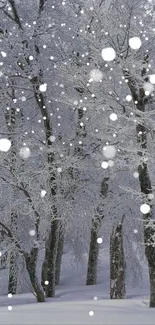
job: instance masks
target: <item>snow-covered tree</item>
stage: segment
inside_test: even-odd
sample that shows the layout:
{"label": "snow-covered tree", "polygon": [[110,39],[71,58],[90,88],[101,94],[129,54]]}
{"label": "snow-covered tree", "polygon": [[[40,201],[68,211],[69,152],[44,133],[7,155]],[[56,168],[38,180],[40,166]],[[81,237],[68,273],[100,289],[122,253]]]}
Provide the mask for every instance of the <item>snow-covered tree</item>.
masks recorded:
{"label": "snow-covered tree", "polygon": [[[154,248],[153,196],[154,170],[153,166],[154,158],[154,112],[153,108],[154,98],[154,65],[153,61],[154,49],[154,6],[152,1],[134,0],[130,1],[113,1],[63,1],[66,15],[64,19],[62,37],[66,30],[72,40],[71,49],[66,45],[66,50],[70,56],[68,61],[63,69],[61,64],[61,71],[65,70],[65,79],[73,99],[74,91],[81,91],[82,97],[76,104],[80,108],[82,102],[83,109],[86,113],[86,119],[87,149],[89,141],[93,141],[95,147],[102,147],[105,160],[102,164],[103,169],[112,168],[114,173],[121,169],[125,169],[135,177],[139,178],[140,197],[144,204],[138,206],[139,213],[143,213],[145,251],[148,262],[150,278],[150,306],[155,307],[154,270],[155,255]],[[78,65],[76,63],[78,52]],[[149,175],[148,169],[150,170],[151,179]],[[97,158],[97,150],[95,152]]]}
{"label": "snow-covered tree", "polygon": [[[10,150],[7,154],[1,153],[1,158],[4,163],[1,167],[1,176],[3,184],[8,184],[12,209],[16,208],[19,215],[17,235],[11,228],[11,213],[7,218],[7,223],[2,219],[2,228],[9,227],[10,235],[14,243],[23,242],[23,235],[22,224],[26,227],[28,235],[26,239],[30,256],[24,251],[25,262],[30,276],[33,289],[37,290],[34,281],[38,251],[42,242],[46,242],[45,249],[45,268],[46,280],[49,284],[46,288],[47,296],[55,296],[55,278],[56,268],[60,262],[60,257],[56,254],[62,243],[62,226],[73,217],[73,200],[75,208],[74,216],[77,215],[79,200],[84,192],[83,187],[88,184],[88,193],[90,189],[91,177],[86,176],[86,166],[83,155],[79,155],[81,124],[81,114],[79,109],[79,120],[75,122],[65,99],[59,102],[57,97],[60,91],[62,96],[64,85],[60,83],[61,73],[55,73],[54,54],[58,52],[56,40],[50,41],[56,37],[55,18],[51,1],[43,1],[7,1],[0,11],[2,24],[1,33],[2,56],[1,69],[1,80],[3,109],[3,116],[7,118],[4,125],[2,120],[2,133],[4,142],[11,141],[11,150],[15,148],[16,165],[13,165]],[[28,229],[31,224],[35,229],[34,242],[29,243],[29,233]],[[87,197],[83,199],[82,209],[85,209]],[[76,146],[72,147],[72,137],[76,139]],[[24,215],[28,215],[28,221],[26,225]],[[21,253],[23,247],[15,246]],[[67,112],[60,111],[64,105]],[[19,125],[12,128],[17,120]],[[55,97],[54,89],[58,87]],[[68,126],[70,120],[71,124],[70,130]],[[14,200],[12,192],[16,193]],[[60,61],[60,52],[58,57]]]}
{"label": "snow-covered tree", "polygon": [[[36,275],[37,258],[40,248],[45,248],[45,259],[42,270],[42,285],[46,290],[47,297],[55,296],[55,283],[59,281],[62,251],[65,239],[71,242],[76,257],[80,259],[84,250],[89,251],[87,284],[92,284],[96,282],[99,244],[97,240],[102,229],[106,229],[110,239],[111,255],[111,298],[123,298],[125,291],[125,262],[126,228],[133,229],[139,227],[140,217],[144,225],[144,237],[145,251],[149,266],[151,290],[150,306],[155,306],[154,270],[154,223],[153,219],[154,189],[154,85],[154,64],[153,60],[154,50],[154,11],[153,2],[140,0],[94,0],[78,1],[66,0],[57,2],[48,0],[5,0],[0,5],[1,26],[0,31],[1,47],[0,78],[2,113],[0,143],[1,153],[0,177],[4,191],[10,199],[5,202],[5,197],[1,196],[1,231],[10,244],[8,255],[14,269],[10,268],[10,280],[15,271],[16,261],[11,253],[16,251],[23,256],[30,276],[32,286],[39,301],[44,299],[41,287]],[[135,218],[127,219],[130,209],[134,211]],[[137,199],[133,204],[128,192]],[[34,236],[30,237],[29,230],[35,230]]]}

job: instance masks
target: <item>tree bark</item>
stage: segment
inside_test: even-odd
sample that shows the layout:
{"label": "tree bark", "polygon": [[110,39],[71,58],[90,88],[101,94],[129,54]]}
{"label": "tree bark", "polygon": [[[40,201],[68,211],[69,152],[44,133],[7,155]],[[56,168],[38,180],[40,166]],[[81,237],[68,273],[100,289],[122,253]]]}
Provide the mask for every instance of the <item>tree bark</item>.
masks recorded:
{"label": "tree bark", "polygon": [[33,289],[37,299],[37,302],[45,302],[44,292],[42,290],[40,285],[39,284],[36,273],[37,260],[38,254],[38,248],[32,248],[32,249],[30,253],[31,254],[25,253],[24,257],[25,256],[26,267],[29,275],[32,286]]}
{"label": "tree bark", "polygon": [[56,270],[56,264],[57,252],[59,237],[59,220],[53,220],[51,224],[51,229],[49,237],[49,241],[48,246],[49,244],[46,254],[46,260],[45,264],[47,268],[47,275],[48,285],[46,288],[46,297],[55,297],[55,288],[56,276],[55,278]]}
{"label": "tree bark", "polygon": [[125,263],[123,245],[123,227],[122,223],[115,228],[117,229],[113,229],[110,239],[110,299],[121,299],[125,298]]}
{"label": "tree bark", "polygon": [[45,281],[47,281],[48,277],[47,263],[46,256],[45,259],[42,265],[41,281],[41,284],[43,288],[45,293],[46,293],[46,286]]}
{"label": "tree bark", "polygon": [[[153,214],[152,207],[150,213],[143,215],[144,231],[144,232],[145,254],[148,262],[149,273],[150,291],[150,307],[155,307],[155,249],[154,245],[155,231],[155,223],[153,219]],[[139,174],[139,179],[141,190],[144,196],[144,202],[147,202],[151,204],[148,199],[148,194],[151,194],[152,192],[151,182],[149,176],[147,165],[146,163],[144,164],[143,162],[143,166],[139,166],[138,170]]]}
{"label": "tree bark", "polygon": [[[55,297],[55,281],[56,263],[57,251],[59,235],[59,220],[57,220],[58,216],[55,198],[57,194],[56,177],[55,171],[53,166],[54,160],[54,153],[49,151],[47,154],[48,167],[49,175],[49,185],[51,193],[51,202],[53,199],[53,205],[51,208],[51,218],[50,233],[46,243],[45,261],[42,268],[42,284],[45,291],[47,297]],[[43,117],[47,117],[44,119],[44,127],[47,146],[49,150],[52,145],[50,138],[52,135],[52,126],[47,108],[46,107],[45,99],[43,95],[39,90],[39,85],[43,84],[43,72],[40,70],[39,76],[36,76],[31,79],[31,84],[32,82],[36,102],[37,102],[38,106]],[[40,52],[39,48],[36,43],[37,54],[38,56]],[[46,287],[43,280],[47,277],[45,281],[48,281],[48,285]]]}
{"label": "tree bark", "polygon": [[[150,307],[151,307],[155,308],[155,264],[153,260],[153,264],[150,260],[149,265],[149,271],[150,287]],[[155,252],[153,252],[154,253],[155,255]]]}
{"label": "tree bark", "polygon": [[99,247],[97,242],[99,227],[100,229],[101,222],[100,217],[96,217],[92,220],[92,224],[90,240],[89,254],[88,263],[87,274],[86,285],[94,285],[96,284],[97,276],[98,255],[99,251]]}
{"label": "tree bark", "polygon": [[64,235],[62,231],[64,230],[60,231],[59,236],[58,246],[57,251],[56,266],[55,282],[56,285],[59,285],[60,280],[61,268],[62,258],[64,243]]}
{"label": "tree bark", "polygon": [[[16,294],[17,293],[18,275],[18,254],[16,250],[14,248],[10,253],[10,257],[9,274],[8,289],[8,293]],[[11,215],[11,227],[10,225],[11,230],[15,235],[16,236],[18,229],[18,219],[17,215],[14,210]],[[15,189],[14,190],[15,192]]]}
{"label": "tree bark", "polygon": [[[87,272],[86,285],[94,285],[96,284],[97,276],[97,269],[98,261],[99,247],[97,241],[99,229],[100,229],[102,222],[104,216],[103,215],[102,209],[100,210],[99,206],[97,210],[98,213],[99,214],[92,219],[92,223],[90,239],[89,253],[88,264]],[[101,184],[100,194],[103,199],[106,197],[108,189],[108,187],[107,180],[108,182],[109,178],[104,178]]]}
{"label": "tree bark", "polygon": [[[17,153],[16,142],[12,133],[16,130],[16,126],[18,121],[17,117],[15,113],[15,108],[11,107],[10,111],[5,112],[5,117],[7,128],[9,132],[10,133],[9,138],[12,144],[10,151],[10,171],[12,175],[16,174],[16,159]],[[8,293],[16,294],[17,290],[18,278],[18,265],[17,260],[18,256],[16,251],[13,248],[10,253],[9,277],[8,284]],[[16,236],[18,231],[18,217],[17,212],[15,208],[11,206],[11,223],[10,228]],[[15,94],[15,90],[14,86],[15,82],[11,79],[11,86],[10,95],[12,99],[12,101],[16,98]],[[13,186],[12,203],[13,204],[15,197],[18,196],[17,190]]]}
{"label": "tree bark", "polygon": [[[154,245],[155,231],[153,215],[151,200],[149,198],[149,194],[152,194],[152,187],[147,164],[144,158],[147,147],[147,135],[148,129],[145,127],[144,120],[143,123],[137,123],[136,129],[137,137],[137,142],[141,150],[139,150],[138,155],[141,159],[141,163],[138,167],[140,188],[141,190],[143,201],[144,203],[148,203],[150,206],[150,212],[147,214],[143,214],[144,234],[145,253],[148,263],[149,272],[150,290],[150,307],[155,307],[155,249]],[[135,81],[127,70],[125,73],[128,77],[128,85],[132,94],[133,100],[137,102],[136,106],[137,112],[136,117],[140,118],[141,111],[144,115],[146,109],[146,105],[149,99],[145,97],[145,92],[143,88],[138,89]],[[146,76],[145,81],[148,81],[146,73],[147,73],[145,65],[141,72],[142,77]],[[149,58],[147,54],[144,58],[144,64],[149,63]]]}
{"label": "tree bark", "polygon": [[15,294],[16,294],[17,290],[18,277],[18,273],[17,256],[16,257],[17,252],[15,251],[16,252],[11,251],[10,256],[9,274],[8,291],[8,293]]}
{"label": "tree bark", "polygon": [[0,225],[3,229],[3,234],[4,234],[11,240],[12,244],[14,244],[16,248],[23,257],[25,261],[26,267],[27,270],[29,275],[33,290],[38,302],[44,302],[45,300],[44,294],[40,287],[37,277],[36,272],[37,261],[39,248],[35,247],[32,248],[30,253],[26,253],[21,247],[18,240],[15,238],[12,232],[4,223],[0,221]]}

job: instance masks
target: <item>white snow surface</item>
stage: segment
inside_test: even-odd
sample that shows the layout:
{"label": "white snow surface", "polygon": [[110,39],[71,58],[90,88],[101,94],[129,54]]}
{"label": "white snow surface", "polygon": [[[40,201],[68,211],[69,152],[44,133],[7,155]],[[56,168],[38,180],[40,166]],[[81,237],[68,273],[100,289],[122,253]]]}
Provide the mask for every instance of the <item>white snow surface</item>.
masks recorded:
{"label": "white snow surface", "polygon": [[[143,280],[141,285],[133,288],[127,286],[127,299],[121,300],[109,300],[109,261],[108,250],[100,248],[100,256],[97,285],[91,286],[85,286],[87,265],[87,258],[84,257],[83,263],[76,266],[70,263],[71,253],[66,251],[63,255],[63,260],[60,285],[56,289],[56,297],[54,298],[46,299],[46,303],[41,303],[37,304],[35,298],[32,293],[26,293],[14,295],[10,298],[6,295],[0,296],[0,325],[52,325],[56,324],[73,325],[84,325],[91,324],[96,325],[100,324],[105,325],[130,325],[128,324],[137,325],[153,325],[155,317],[155,309],[149,307],[148,271],[146,263],[144,264],[143,271]],[[5,276],[1,277],[1,285],[5,280]],[[12,310],[8,310],[8,306],[12,306]],[[90,317],[91,312],[95,313]]]}
{"label": "white snow surface", "polygon": [[[54,301],[49,302],[40,304],[33,304],[18,306],[13,306],[12,310],[8,311],[6,307],[0,308],[0,324],[6,325],[27,325],[66,324],[73,324],[71,325],[78,324],[83,325],[92,324],[96,325],[98,324],[107,325],[105,324],[113,325],[111,324],[125,325],[130,324],[134,325],[139,325],[154,324],[155,313],[155,309],[150,309],[140,300],[109,300],[105,299],[91,300],[85,300],[83,296],[83,300],[75,301]],[[94,312],[93,316],[88,315],[90,311]],[[25,297],[25,304],[26,302],[26,295]]]}

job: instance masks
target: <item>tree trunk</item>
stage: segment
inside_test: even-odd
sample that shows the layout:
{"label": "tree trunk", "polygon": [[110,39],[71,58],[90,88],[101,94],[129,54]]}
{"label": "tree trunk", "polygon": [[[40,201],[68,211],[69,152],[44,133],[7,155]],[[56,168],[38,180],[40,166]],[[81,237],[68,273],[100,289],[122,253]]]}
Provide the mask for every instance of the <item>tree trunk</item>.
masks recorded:
{"label": "tree trunk", "polygon": [[55,278],[56,270],[56,264],[57,252],[59,237],[59,220],[53,220],[51,224],[51,231],[49,237],[48,246],[45,256],[46,254],[45,267],[45,272],[47,275],[48,286],[46,286],[46,297],[55,297],[55,288],[56,276]]}
{"label": "tree trunk", "polygon": [[45,293],[46,293],[46,286],[45,281],[47,281],[48,276],[47,267],[46,258],[42,265],[41,281],[41,284],[43,288]]}
{"label": "tree trunk", "polygon": [[[11,102],[11,108],[9,111],[5,112],[5,117],[7,128],[9,132],[10,133],[9,138],[11,142],[10,157],[10,170],[12,175],[16,174],[16,159],[17,153],[16,142],[12,133],[16,130],[18,119],[15,113],[15,107],[12,107],[13,104]],[[17,253],[13,248],[10,254],[9,276],[8,287],[8,293],[16,294],[17,290],[18,276],[18,272]],[[16,235],[18,231],[18,217],[17,212],[11,205],[11,223],[10,227],[16,237]],[[15,81],[11,80],[11,91],[10,96],[11,94],[12,102],[16,98],[14,86],[14,82]],[[15,187],[13,187],[12,201],[14,202],[14,199],[19,196]]]}
{"label": "tree trunk", "polygon": [[[153,260],[152,262],[154,263],[150,263],[149,261],[149,271],[150,287],[150,307],[151,307],[155,308],[155,263]],[[155,255],[155,252],[154,253]]]}
{"label": "tree trunk", "polygon": [[[8,291],[8,293],[16,294],[17,290],[18,278],[18,262],[17,264],[18,255],[15,249],[12,249],[10,253],[10,257],[9,274]],[[12,212],[11,217],[11,231],[13,231],[16,236],[18,229],[18,218],[16,213],[14,212]]]}
{"label": "tree trunk", "polygon": [[64,233],[63,235],[62,231],[60,231],[59,236],[58,246],[57,251],[56,266],[55,282],[57,286],[58,285],[59,285],[60,280],[61,266],[62,258],[64,243]]}
{"label": "tree trunk", "polygon": [[18,277],[18,273],[17,256],[16,257],[17,252],[15,251],[16,252],[11,251],[10,256],[9,274],[8,291],[8,293],[15,294],[16,294],[17,290]]}
{"label": "tree trunk", "polygon": [[124,258],[123,241],[123,230],[122,223],[115,228],[117,229],[113,229],[110,239],[110,299],[121,299],[125,298],[125,262]]}
{"label": "tree trunk", "polygon": [[97,242],[99,228],[100,228],[101,221],[100,223],[100,217],[95,217],[92,221],[92,226],[91,230],[90,243],[89,252],[88,265],[87,274],[86,285],[94,285],[96,284],[97,276],[97,268],[98,260],[99,246]]}
{"label": "tree trunk", "polygon": [[[155,307],[155,249],[154,244],[155,232],[153,214],[151,201],[148,195],[152,194],[152,187],[147,164],[144,159],[145,157],[145,153],[147,149],[147,136],[148,128],[146,128],[143,119],[143,123],[138,122],[136,128],[137,138],[137,142],[141,149],[138,151],[138,155],[141,160],[141,163],[138,168],[139,176],[139,180],[143,201],[144,203],[148,203],[150,206],[150,212],[147,214],[143,214],[144,232],[144,237],[145,251],[146,257],[148,261],[149,272],[150,290],[150,307]],[[137,89],[135,80],[134,80],[127,70],[125,73],[128,77],[128,85],[132,94],[133,100],[137,102],[136,106],[137,112],[136,117],[141,119],[141,111],[144,115],[146,109],[146,105],[148,102],[148,98],[146,98],[144,88]],[[144,58],[144,66],[141,73],[142,77],[146,76],[146,82],[147,80],[147,76],[146,63],[149,64],[149,58],[147,54]]]}
{"label": "tree trunk", "polygon": [[[145,254],[148,262],[149,273],[150,289],[150,307],[155,307],[155,249],[154,245],[155,231],[155,223],[153,217],[153,212],[151,207],[151,210],[148,214],[143,215],[144,231],[144,232]],[[141,190],[144,196],[144,202],[148,202],[151,206],[151,202],[149,202],[148,197],[148,195],[152,193],[151,181],[150,180],[147,166],[146,162],[145,165],[143,162],[143,166],[139,166],[138,170],[139,174],[139,179]]]}
{"label": "tree trunk", "polygon": [[[93,218],[92,221],[91,233],[90,240],[89,254],[88,263],[87,274],[86,285],[94,285],[96,284],[97,276],[97,267],[98,261],[99,247],[97,241],[99,229],[100,229],[102,222],[104,216],[103,215],[102,206],[101,209],[98,205],[97,211],[98,215]],[[101,185],[100,194],[103,199],[107,196],[108,188],[108,183],[109,178],[105,177],[102,182]]]}
{"label": "tree trunk", "polygon": [[38,254],[38,248],[32,248],[30,254],[25,254],[25,257],[26,267],[30,278],[31,284],[37,299],[37,302],[45,302],[44,292],[42,290],[39,284],[36,273],[37,260]]}

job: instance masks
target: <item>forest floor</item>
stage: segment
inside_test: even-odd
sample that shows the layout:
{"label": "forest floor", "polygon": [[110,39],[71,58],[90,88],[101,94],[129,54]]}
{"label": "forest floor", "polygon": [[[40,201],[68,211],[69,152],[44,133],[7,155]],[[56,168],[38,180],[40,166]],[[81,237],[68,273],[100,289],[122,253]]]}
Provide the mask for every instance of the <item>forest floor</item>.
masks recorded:
{"label": "forest floor", "polygon": [[[150,325],[148,324],[155,325],[155,309],[149,309],[146,305],[141,302],[141,299],[121,300],[104,300],[99,300],[93,301],[87,300],[73,301],[49,302],[42,304],[34,304],[20,305],[13,306],[12,311],[8,311],[7,308],[3,307],[0,308],[0,324],[7,325],[52,325],[58,324],[71,325],[85,325],[90,324],[96,325],[100,324],[104,325],[108,324],[109,325]],[[90,312],[94,312],[93,316],[90,316]]]}
{"label": "forest floor", "polygon": [[[69,253],[64,254],[63,257],[62,273],[60,284],[56,289],[56,298],[48,299],[46,303],[37,304],[34,296],[30,293],[26,293],[15,295],[11,298],[8,298],[6,294],[0,297],[0,325],[53,325],[58,324],[63,325],[84,325],[91,324],[96,325],[100,324],[105,325],[155,325],[155,309],[148,308],[149,302],[148,275],[147,265],[144,265],[143,270],[143,278],[142,283],[134,287],[128,286],[127,289],[127,298],[124,300],[109,300],[109,258],[104,250],[99,267],[98,283],[94,286],[85,286],[87,261],[78,267],[70,265],[69,261],[71,257]],[[8,306],[12,306],[12,310],[8,310]]]}

